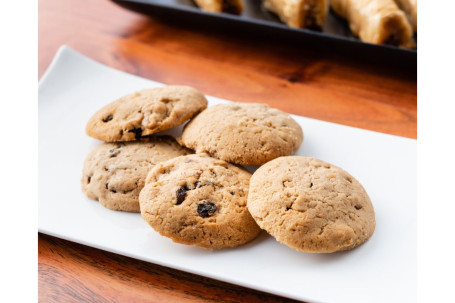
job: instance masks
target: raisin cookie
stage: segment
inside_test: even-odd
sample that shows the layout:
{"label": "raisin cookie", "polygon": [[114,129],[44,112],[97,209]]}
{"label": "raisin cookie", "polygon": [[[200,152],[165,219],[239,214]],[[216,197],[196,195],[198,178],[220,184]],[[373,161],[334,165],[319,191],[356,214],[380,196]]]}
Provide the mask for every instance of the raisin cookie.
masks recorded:
{"label": "raisin cookie", "polygon": [[278,157],[293,154],[300,146],[303,140],[303,133],[300,125],[287,114],[264,104],[250,103],[230,103],[218,105],[208,108],[188,123],[183,132],[182,137],[178,139],[179,143],[192,149],[199,153],[207,153],[216,158],[237,164],[248,165],[260,165]]}
{"label": "raisin cookie", "polygon": [[123,97],[106,105],[93,115],[87,124],[86,129],[87,135],[106,142],[129,141],[137,140],[140,137],[148,135],[180,125],[207,107],[207,101],[203,94],[191,87],[171,85],[170,86],[148,89],[132,94]]}
{"label": "raisin cookie", "polygon": [[148,171],[158,163],[179,156],[189,154],[189,150],[182,147],[171,137],[153,137],[151,138],[145,138],[141,141],[120,143],[104,143],[96,147],[87,157],[84,164],[82,181],[82,189],[89,198],[97,200],[104,206],[110,209],[133,212],[140,212],[138,199],[139,193],[143,187]]}
{"label": "raisin cookie", "polygon": [[345,171],[333,165],[311,157],[291,156],[278,158],[263,165],[254,173],[251,179],[248,200],[248,209],[260,227],[264,229],[282,243],[296,250],[307,252],[326,253],[351,249],[365,242],[372,234],[375,228],[375,216],[373,207],[367,193],[359,182]]}
{"label": "raisin cookie", "polygon": [[139,199],[142,217],[159,233],[179,243],[196,245],[206,248],[218,248],[239,246],[253,240],[259,233],[260,229],[247,210],[247,200],[249,181],[251,174],[245,170],[224,161],[212,158],[205,154],[194,154],[175,158],[155,166],[147,176],[146,183],[140,194]]}

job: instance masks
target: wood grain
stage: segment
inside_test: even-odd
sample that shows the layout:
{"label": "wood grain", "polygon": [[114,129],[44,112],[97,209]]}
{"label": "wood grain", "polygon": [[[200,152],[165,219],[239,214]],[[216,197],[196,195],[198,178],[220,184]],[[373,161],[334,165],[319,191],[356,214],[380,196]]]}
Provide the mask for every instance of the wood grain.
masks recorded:
{"label": "wood grain", "polygon": [[[417,114],[417,88],[416,73],[399,68],[358,61],[342,56],[331,50],[323,51],[274,37],[266,38],[262,35],[223,31],[205,26],[188,24],[180,20],[150,17],[126,10],[109,1],[69,0],[39,0],[39,78],[44,73],[59,47],[65,44],[94,59],[115,68],[150,79],[166,83],[191,85],[210,95],[238,101],[267,103],[288,112],[318,119],[416,139]],[[285,299],[124,257],[39,234],[39,302],[281,302]]]}
{"label": "wood grain", "polygon": [[417,82],[415,73],[362,62],[358,62],[331,54],[317,52],[302,46],[295,46],[289,43],[279,44],[248,36],[219,33],[215,30],[161,21],[127,11],[110,2],[41,0],[39,8],[39,76],[43,73],[60,45],[65,44],[97,60],[115,68],[147,78],[170,84],[174,83],[191,85],[210,95],[238,101],[263,102],[289,112],[323,120],[412,138],[416,138],[416,106]]}
{"label": "wood grain", "polygon": [[209,302],[293,302],[293,301],[272,295],[198,276],[125,257],[45,235],[40,234],[38,238],[39,248],[38,256],[39,260],[39,302],[46,302],[157,302],[196,302],[200,301]]}

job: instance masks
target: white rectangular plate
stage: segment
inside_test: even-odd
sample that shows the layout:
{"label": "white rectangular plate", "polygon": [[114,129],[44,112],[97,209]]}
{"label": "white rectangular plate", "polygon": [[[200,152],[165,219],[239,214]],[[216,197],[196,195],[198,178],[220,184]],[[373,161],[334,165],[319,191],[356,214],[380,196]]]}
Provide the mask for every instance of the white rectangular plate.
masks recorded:
{"label": "white rectangular plate", "polygon": [[[299,300],[323,302],[412,302],[416,300],[416,141],[297,116],[293,116],[304,129],[305,140],[297,154],[314,156],[344,168],[361,182],[371,197],[376,213],[377,227],[370,241],[352,251],[332,254],[310,254],[298,252],[280,244],[264,233],[253,242],[239,248],[214,251],[174,243],[158,234],[137,214],[112,211],[85,197],[80,188],[81,171],[84,159],[91,149],[100,142],[85,135],[85,124],[96,110],[122,95],[161,84],[106,67],[85,57],[66,47],[62,47],[39,84],[39,228],[40,232],[134,258],[263,291]],[[209,97],[209,106],[230,101]]]}

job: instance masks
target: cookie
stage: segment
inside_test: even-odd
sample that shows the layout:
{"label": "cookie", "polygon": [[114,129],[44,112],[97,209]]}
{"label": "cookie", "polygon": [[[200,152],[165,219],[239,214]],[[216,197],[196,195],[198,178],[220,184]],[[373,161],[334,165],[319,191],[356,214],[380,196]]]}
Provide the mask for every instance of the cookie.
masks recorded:
{"label": "cookie", "polygon": [[188,123],[183,132],[182,137],[178,139],[179,143],[184,145],[194,150],[198,153],[208,153],[213,157],[237,164],[248,165],[260,165],[278,157],[293,154],[301,145],[303,138],[303,133],[300,125],[287,114],[264,104],[250,103],[231,103],[218,105],[208,108]]}
{"label": "cookie", "polygon": [[82,184],[82,189],[89,198],[97,200],[104,206],[110,209],[133,212],[140,212],[138,199],[139,193],[143,187],[148,171],[158,163],[179,156],[188,154],[189,150],[179,146],[173,138],[169,137],[153,137],[144,139],[140,141],[120,143],[104,143],[96,147],[86,158],[83,169]]}
{"label": "cookie", "polygon": [[87,124],[86,129],[86,133],[92,137],[106,142],[129,141],[137,140],[138,138],[171,128],[180,125],[207,107],[207,101],[203,94],[191,87],[171,85],[163,87],[143,90],[139,92],[125,96],[106,105],[93,115]]}
{"label": "cookie", "polygon": [[326,253],[351,249],[365,242],[372,234],[375,228],[375,217],[374,210],[368,195],[360,183],[353,177],[345,171],[333,165],[311,157],[291,156],[276,159],[267,163],[259,168],[253,175],[250,182],[250,190],[248,198],[248,209],[260,227],[264,229],[280,242],[296,250],[305,252]]}
{"label": "cookie", "polygon": [[194,154],[175,158],[155,166],[147,176],[146,183],[139,197],[142,217],[159,233],[179,243],[196,245],[206,248],[218,248],[239,246],[253,240],[258,234],[260,230],[248,211],[246,205],[247,201],[249,181],[251,174],[247,171],[224,161],[212,158],[205,154]]}
{"label": "cookie", "polygon": [[243,12],[244,8],[243,0],[195,0],[195,2],[202,10],[215,13],[221,13],[240,14]]}

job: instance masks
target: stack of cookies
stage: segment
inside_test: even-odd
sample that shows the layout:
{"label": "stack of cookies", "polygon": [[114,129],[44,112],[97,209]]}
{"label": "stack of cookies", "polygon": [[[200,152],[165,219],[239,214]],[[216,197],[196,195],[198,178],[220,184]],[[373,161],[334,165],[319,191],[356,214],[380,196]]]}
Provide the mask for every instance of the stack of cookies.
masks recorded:
{"label": "stack of cookies", "polygon": [[[263,104],[245,103],[231,103],[207,107],[207,100],[198,90],[185,86],[168,86],[146,90],[123,97],[101,108],[87,123],[87,134],[104,142],[88,155],[83,168],[82,188],[88,197],[99,201],[104,206],[114,210],[141,212],[143,219],[159,233],[179,243],[196,245],[207,248],[235,247],[252,241],[263,228],[280,242],[294,249],[306,252],[332,252],[354,248],[367,240],[375,229],[374,211],[369,197],[359,182],[342,169],[317,159],[291,155],[297,151],[303,140],[303,133],[299,124],[287,114]],[[179,138],[157,136],[158,132],[183,124],[189,120]],[[241,165],[259,165],[253,176]]]}

